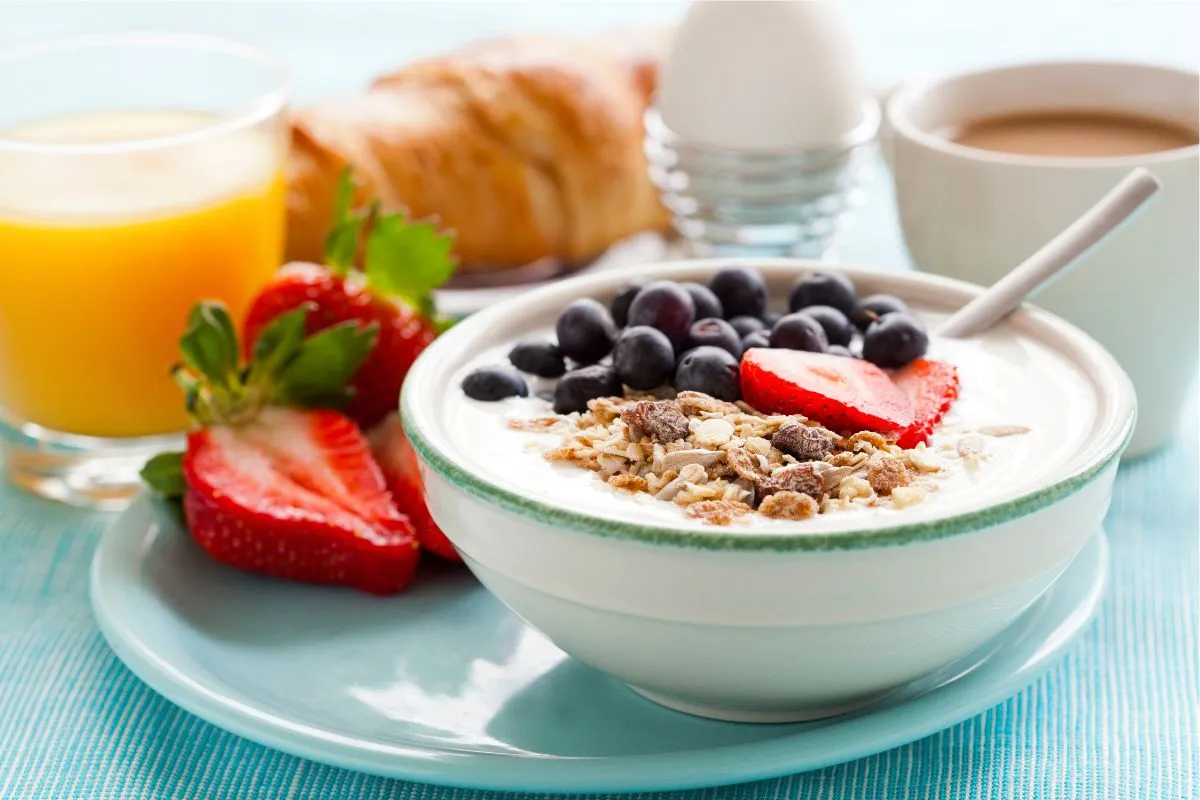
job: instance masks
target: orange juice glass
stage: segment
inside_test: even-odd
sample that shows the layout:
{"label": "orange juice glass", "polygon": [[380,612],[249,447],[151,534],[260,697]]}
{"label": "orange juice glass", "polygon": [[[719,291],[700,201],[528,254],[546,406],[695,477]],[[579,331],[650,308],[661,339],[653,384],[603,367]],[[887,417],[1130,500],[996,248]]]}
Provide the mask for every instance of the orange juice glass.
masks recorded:
{"label": "orange juice glass", "polygon": [[138,487],[137,471],[150,454],[175,445],[187,422],[182,395],[169,376],[190,308],[200,299],[221,299],[239,321],[254,294],[280,264],[283,238],[286,73],[275,60],[245,45],[201,36],[137,33],[79,37],[26,46],[0,55],[0,406],[6,475],[18,485],[47,497],[90,506],[121,507]]}

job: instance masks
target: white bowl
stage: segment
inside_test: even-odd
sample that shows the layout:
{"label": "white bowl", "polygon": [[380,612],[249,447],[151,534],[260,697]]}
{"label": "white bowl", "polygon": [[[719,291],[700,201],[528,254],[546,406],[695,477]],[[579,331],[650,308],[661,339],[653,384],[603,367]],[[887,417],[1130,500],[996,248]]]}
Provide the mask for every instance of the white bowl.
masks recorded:
{"label": "white bowl", "polygon": [[[637,518],[614,496],[611,514],[573,505],[569,498],[523,490],[482,466],[451,432],[462,370],[482,352],[549,324],[569,300],[587,295],[604,301],[630,276],[700,281],[729,261],[695,261],[651,265],[571,279],[488,309],[451,329],[421,356],[406,381],[401,403],[405,427],[422,463],[431,512],[481,582],[505,604],[571,656],[619,678],[657,702],[692,713],[729,720],[766,722],[808,719],[845,711],[965,656],[999,633],[1048,588],[1095,533],[1107,509],[1117,464],[1134,424],[1135,400],[1129,380],[1108,353],[1078,329],[1032,307],[1013,314],[1001,329],[1037,341],[1071,363],[1089,392],[1089,416],[1048,455],[1046,468],[1011,478],[1012,491],[991,493],[977,505],[955,506],[915,518],[898,511],[885,518],[851,518],[815,529],[808,522],[774,523],[768,528],[703,528],[680,517],[678,525]],[[969,284],[917,273],[843,269],[863,294],[886,291],[911,302],[920,310],[951,312],[982,291]],[[761,271],[779,303],[799,273],[826,266],[799,260],[739,260]]]}

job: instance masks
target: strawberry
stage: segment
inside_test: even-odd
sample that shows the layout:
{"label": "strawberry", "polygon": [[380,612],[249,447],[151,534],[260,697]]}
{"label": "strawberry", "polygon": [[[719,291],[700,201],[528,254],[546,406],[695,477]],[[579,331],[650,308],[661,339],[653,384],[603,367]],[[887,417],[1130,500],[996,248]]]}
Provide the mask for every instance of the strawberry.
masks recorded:
{"label": "strawberry", "polygon": [[156,455],[143,469],[143,479],[166,497],[180,500],[190,534],[210,556],[235,568],[302,582],[346,585],[379,595],[403,590],[413,579],[420,551],[411,521],[396,508],[364,435],[351,419],[328,407],[348,399],[347,383],[374,346],[376,330],[349,322],[306,337],[306,306],[281,315],[262,332],[248,365],[238,365],[238,346],[231,319],[220,304],[202,303],[194,311],[181,343],[184,361],[173,373],[187,395],[188,408],[199,426],[188,435],[186,452]]}
{"label": "strawberry", "polygon": [[[365,429],[375,425],[397,407],[401,383],[415,359],[439,333],[429,292],[449,279],[453,266],[449,256],[452,238],[439,234],[432,223],[407,223],[401,215],[382,215],[376,207],[364,214],[350,210],[355,187],[347,174],[340,189],[335,224],[327,240],[326,265],[300,263],[285,265],[251,303],[244,325],[247,355],[265,328],[276,316],[310,302],[316,307],[306,320],[309,334],[346,322],[378,326],[378,343],[353,378],[354,394],[345,412]],[[363,269],[353,267],[361,251]],[[364,247],[359,247],[365,230],[369,230]]]}
{"label": "strawberry", "polygon": [[418,458],[406,437],[398,414],[393,413],[374,429],[369,437],[373,453],[382,470],[395,503],[411,520],[422,548],[450,561],[461,561],[460,555],[432,518],[425,500]]}
{"label": "strawberry", "polygon": [[908,397],[894,385],[886,373],[874,365],[859,359],[789,349],[752,348],[743,356],[740,378],[744,400],[760,411],[785,414],[801,414],[837,431],[850,432],[865,430],[888,432],[905,429],[914,422]]}
{"label": "strawberry", "polygon": [[894,374],[893,381],[909,397],[914,413],[914,422],[900,434],[897,444],[904,448],[911,448],[922,442],[926,442],[934,427],[941,421],[959,394],[959,379],[957,370],[953,365],[930,359],[919,358]]}

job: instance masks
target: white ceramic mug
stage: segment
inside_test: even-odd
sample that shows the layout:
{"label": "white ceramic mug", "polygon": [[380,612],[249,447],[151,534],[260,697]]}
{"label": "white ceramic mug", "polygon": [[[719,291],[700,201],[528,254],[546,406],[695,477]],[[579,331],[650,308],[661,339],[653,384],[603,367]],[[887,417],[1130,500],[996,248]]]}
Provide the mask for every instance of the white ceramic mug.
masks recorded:
{"label": "white ceramic mug", "polygon": [[1151,169],[1164,183],[1159,197],[1078,264],[1075,269],[1039,294],[1033,301],[1080,326],[1111,351],[1131,377],[1139,396],[1139,422],[1128,454],[1146,454],[1170,441],[1198,367],[1200,264],[1200,146],[1127,157],[1045,157],[1008,154],[961,146],[938,133],[965,121],[1023,111],[1075,109],[1131,113],[1175,120],[1194,127],[1200,114],[1200,73],[1183,69],[1109,62],[1062,62],[1014,66],[910,83],[892,92],[887,104],[885,153],[891,163],[905,242],[918,269],[989,285],[1064,228],[1136,165]]}

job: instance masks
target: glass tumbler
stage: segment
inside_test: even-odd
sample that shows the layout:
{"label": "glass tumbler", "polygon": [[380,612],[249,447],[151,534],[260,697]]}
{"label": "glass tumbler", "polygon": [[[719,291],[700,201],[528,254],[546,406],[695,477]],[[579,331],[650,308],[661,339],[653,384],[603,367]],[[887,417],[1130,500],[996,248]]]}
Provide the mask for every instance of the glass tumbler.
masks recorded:
{"label": "glass tumbler", "polygon": [[203,36],[142,32],[81,36],[22,46],[0,53],[0,430],[6,474],[14,484],[48,498],[99,508],[121,508],[138,489],[138,470],[150,454],[178,445],[188,421],[183,397],[169,375],[190,308],[201,299],[221,300],[239,320],[254,295],[280,264],[283,246],[287,73],[277,60],[243,44]]}

